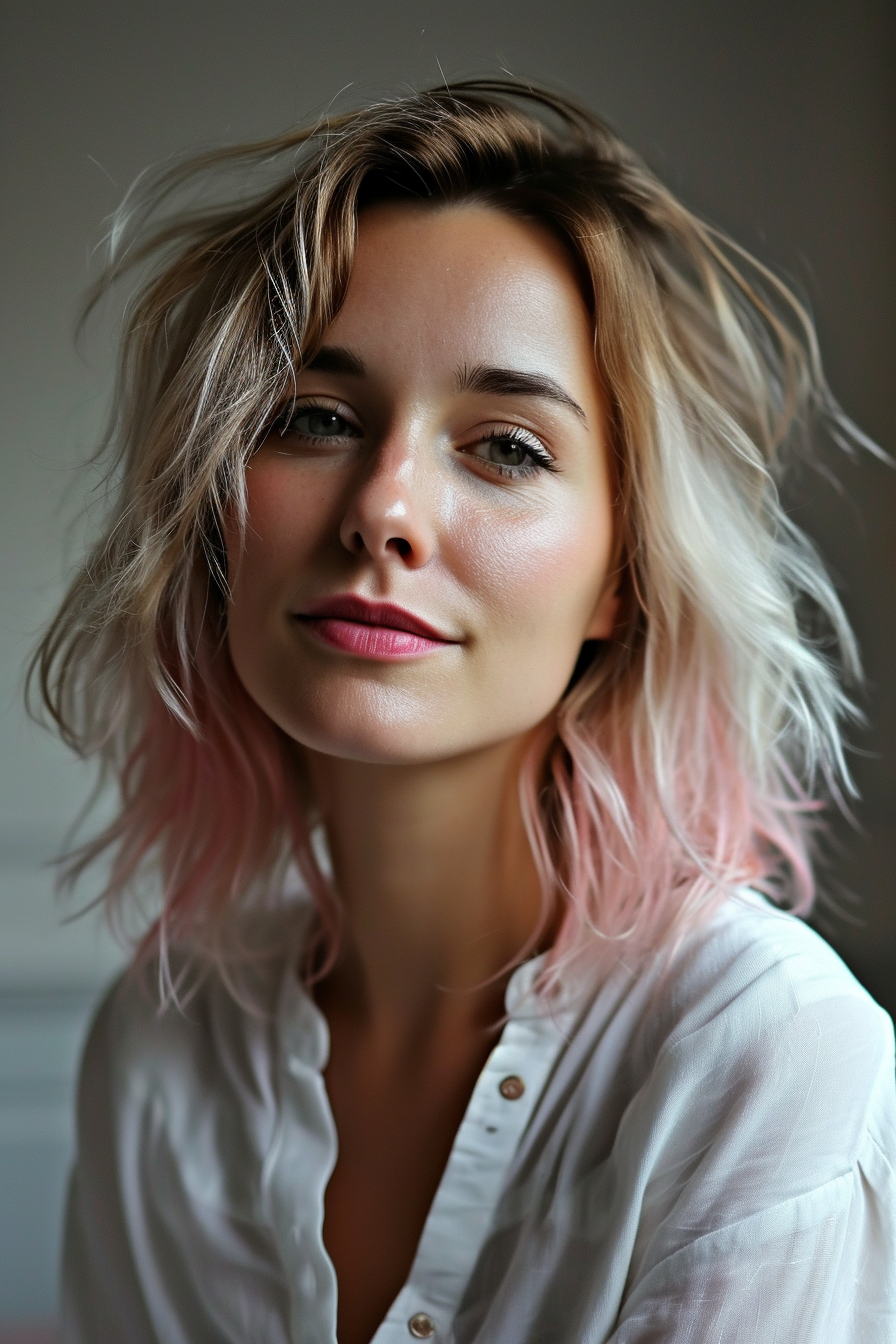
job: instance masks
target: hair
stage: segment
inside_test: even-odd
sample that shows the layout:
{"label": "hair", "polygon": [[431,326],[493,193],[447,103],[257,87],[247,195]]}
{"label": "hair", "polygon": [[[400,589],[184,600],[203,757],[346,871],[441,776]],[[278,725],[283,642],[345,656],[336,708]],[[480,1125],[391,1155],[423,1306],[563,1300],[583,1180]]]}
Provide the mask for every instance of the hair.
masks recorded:
{"label": "hair", "polygon": [[[221,533],[225,515],[245,522],[245,462],[292,394],[296,369],[313,353],[347,293],[360,211],[376,202],[479,203],[544,226],[563,242],[594,316],[596,363],[609,397],[622,606],[614,638],[586,647],[569,687],[524,765],[520,785],[524,818],[549,909],[560,898],[565,912],[548,961],[555,980],[574,957],[647,952],[707,915],[725,895],[751,883],[802,913],[813,899],[811,853],[819,793],[840,798],[851,789],[838,734],[850,707],[840,679],[860,676],[856,650],[837,596],[810,542],[787,515],[777,494],[783,466],[825,424],[845,447],[864,438],[837,409],[824,381],[811,319],[787,287],[742,249],[689,212],[601,120],[563,96],[498,79],[466,82],[368,106],[268,140],[179,161],[139,181],[112,222],[109,262],[91,302],[136,267],[142,276],[126,314],[115,395],[106,440],[115,500],[106,530],[71,586],[31,665],[45,706],[72,748],[99,759],[117,780],[121,803],[112,824],[68,858],[70,877],[107,850],[113,858],[105,897],[114,911],[147,870],[161,878],[162,910],[142,939],[143,951],[181,943],[220,956],[237,913],[282,905],[286,868],[296,863],[317,903],[319,933],[331,963],[339,938],[339,899],[313,853],[314,806],[293,745],[253,702],[233,671],[226,643],[228,585]],[[235,169],[240,186],[220,188]]]}

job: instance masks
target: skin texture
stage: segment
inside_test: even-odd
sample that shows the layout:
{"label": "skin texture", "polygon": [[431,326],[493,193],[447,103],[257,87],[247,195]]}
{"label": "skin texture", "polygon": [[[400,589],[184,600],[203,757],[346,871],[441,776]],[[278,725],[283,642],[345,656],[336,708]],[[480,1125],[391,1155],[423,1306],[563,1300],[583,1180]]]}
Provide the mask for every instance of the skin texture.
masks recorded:
{"label": "skin texture", "polygon": [[[299,373],[297,410],[286,433],[271,432],[247,466],[249,525],[243,544],[232,527],[227,539],[232,590],[228,644],[239,677],[260,706],[302,750],[323,809],[346,925],[341,961],[315,992],[330,1027],[331,1053],[325,1077],[339,1137],[339,1158],[326,1195],[324,1237],[339,1279],[339,1344],[367,1344],[406,1277],[422,1227],[475,1080],[495,1039],[510,962],[537,926],[543,900],[519,814],[515,780],[521,754],[564,692],[584,640],[611,637],[616,610],[612,494],[605,398],[594,361],[592,320],[562,246],[541,228],[478,205],[434,209],[405,204],[374,207],[361,217],[356,260],[344,305],[324,338],[324,349],[350,352]],[[427,622],[444,638],[416,656],[386,661],[331,646],[304,615],[315,604],[345,592],[398,605]],[[490,367],[551,381],[539,388],[481,374]],[[518,433],[551,471],[506,438]]]}

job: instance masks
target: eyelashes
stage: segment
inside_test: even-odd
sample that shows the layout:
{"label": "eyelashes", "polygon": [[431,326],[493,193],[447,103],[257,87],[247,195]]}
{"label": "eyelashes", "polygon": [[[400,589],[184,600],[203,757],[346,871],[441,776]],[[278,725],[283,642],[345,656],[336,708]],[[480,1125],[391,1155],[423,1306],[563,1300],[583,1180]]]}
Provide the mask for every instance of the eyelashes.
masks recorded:
{"label": "eyelashes", "polygon": [[484,452],[465,450],[467,454],[495,469],[497,474],[512,479],[536,475],[541,471],[558,472],[557,464],[538,439],[517,427],[500,427],[476,440],[473,449],[484,449]]}
{"label": "eyelashes", "polygon": [[[456,450],[459,454],[471,458],[489,472],[503,479],[518,480],[535,477],[542,472],[556,473],[560,470],[555,459],[536,435],[516,425],[494,424],[469,442],[459,444]],[[296,437],[317,448],[355,442],[363,438],[363,432],[345,406],[321,397],[293,403],[275,426],[282,437]]]}
{"label": "eyelashes", "polygon": [[313,401],[306,404],[295,403],[280,423],[280,432],[282,436],[295,434],[318,443],[360,437],[360,430],[351,424],[345,413],[345,409],[336,403],[332,405],[321,401]]}

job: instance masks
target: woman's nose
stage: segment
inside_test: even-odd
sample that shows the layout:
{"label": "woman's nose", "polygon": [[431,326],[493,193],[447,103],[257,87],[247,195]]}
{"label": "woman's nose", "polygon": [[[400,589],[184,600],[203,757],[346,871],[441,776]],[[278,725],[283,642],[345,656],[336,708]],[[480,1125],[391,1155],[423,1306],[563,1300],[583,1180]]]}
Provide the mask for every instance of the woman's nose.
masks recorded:
{"label": "woman's nose", "polygon": [[398,558],[408,567],[418,568],[426,564],[433,553],[435,540],[429,505],[430,483],[427,470],[414,446],[404,436],[382,443],[351,492],[340,528],[340,540],[353,555],[360,557],[366,553],[376,561]]}

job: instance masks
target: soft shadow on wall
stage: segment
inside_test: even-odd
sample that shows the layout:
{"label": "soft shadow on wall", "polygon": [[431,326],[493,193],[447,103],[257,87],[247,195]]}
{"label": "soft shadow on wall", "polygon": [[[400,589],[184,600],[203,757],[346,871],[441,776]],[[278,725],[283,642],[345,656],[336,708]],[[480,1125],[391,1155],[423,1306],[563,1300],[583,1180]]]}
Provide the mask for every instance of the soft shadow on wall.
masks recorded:
{"label": "soft shadow on wall", "polygon": [[[77,546],[68,524],[85,502],[79,465],[96,437],[108,384],[112,344],[100,327],[86,361],[73,353],[72,322],[103,220],[141,169],[183,148],[261,136],[326,108],[440,79],[502,69],[559,83],[605,114],[686,201],[795,281],[817,316],[831,382],[847,411],[887,448],[896,449],[891,351],[896,348],[895,11],[885,0],[760,0],[746,7],[701,0],[559,0],[555,3],[394,0],[387,8],[354,0],[134,1],[86,0],[78,5],[19,6],[7,24],[4,47],[6,234],[3,488],[0,492],[0,928],[0,1320],[32,1322],[52,1317],[63,1183],[71,1149],[71,1090],[78,1045],[91,1004],[117,961],[109,947],[87,949],[88,935],[60,928],[45,863],[84,796],[89,782],[59,747],[27,725],[20,707],[21,664],[35,631],[51,610]],[[896,1008],[896,905],[891,896],[896,818],[896,528],[896,474],[868,457],[849,464],[831,453],[844,493],[811,472],[794,481],[789,498],[797,519],[814,535],[838,578],[862,644],[869,676],[869,729],[854,733],[862,831],[836,826],[837,855],[826,884],[846,914],[820,909],[819,919],[856,972],[892,1013]]]}

